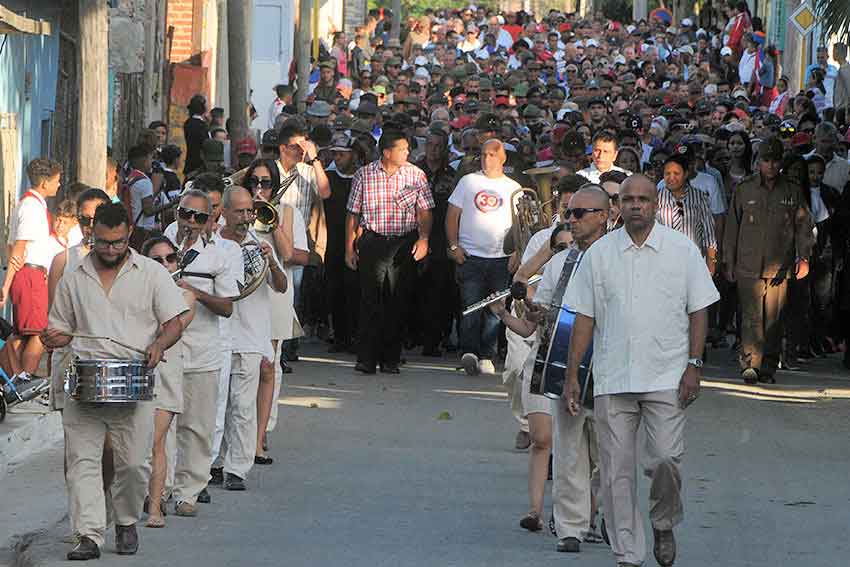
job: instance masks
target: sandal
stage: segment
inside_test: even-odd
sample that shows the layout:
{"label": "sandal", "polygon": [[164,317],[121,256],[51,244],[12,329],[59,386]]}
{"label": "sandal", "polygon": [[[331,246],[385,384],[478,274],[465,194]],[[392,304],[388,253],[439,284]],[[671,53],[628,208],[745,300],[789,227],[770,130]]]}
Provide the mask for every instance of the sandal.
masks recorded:
{"label": "sandal", "polygon": [[254,461],[255,464],[260,465],[269,465],[273,463],[273,458],[264,456],[255,456]]}
{"label": "sandal", "polygon": [[605,542],[601,534],[597,531],[597,527],[593,524],[589,524],[589,530],[585,534],[583,540],[587,543],[592,543],[596,544]]}
{"label": "sandal", "polygon": [[151,515],[153,516],[149,516],[145,524],[145,527],[152,528],[164,528],[166,524],[163,516],[155,516]]}
{"label": "sandal", "polygon": [[525,529],[532,532],[536,532],[542,530],[543,526],[543,523],[538,513],[534,512],[530,512],[520,520],[520,526]]}

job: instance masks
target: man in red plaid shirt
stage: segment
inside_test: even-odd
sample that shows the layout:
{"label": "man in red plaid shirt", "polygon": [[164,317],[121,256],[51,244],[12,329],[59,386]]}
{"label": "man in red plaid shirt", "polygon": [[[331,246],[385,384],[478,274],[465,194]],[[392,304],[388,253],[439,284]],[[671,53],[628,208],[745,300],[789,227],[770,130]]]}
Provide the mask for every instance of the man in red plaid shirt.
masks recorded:
{"label": "man in red plaid shirt", "polygon": [[428,243],[432,222],[433,199],[424,171],[408,162],[409,146],[405,133],[395,130],[386,130],[379,141],[380,159],[361,168],[353,177],[346,221],[346,264],[360,274],[361,302],[357,371],[374,375],[377,363],[384,373],[398,374],[402,341],[402,317],[407,310],[404,303],[415,276],[415,263],[424,259],[428,253]]}

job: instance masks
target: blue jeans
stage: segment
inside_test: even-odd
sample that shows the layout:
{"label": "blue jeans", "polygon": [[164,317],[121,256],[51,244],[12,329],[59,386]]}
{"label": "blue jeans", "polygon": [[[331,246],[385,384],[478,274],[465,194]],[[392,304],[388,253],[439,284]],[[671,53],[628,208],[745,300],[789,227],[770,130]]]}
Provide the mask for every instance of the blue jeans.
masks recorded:
{"label": "blue jeans", "polygon": [[[460,287],[463,307],[466,307],[483,299],[492,293],[509,288],[510,276],[508,269],[508,258],[485,258],[469,256],[462,265],[457,267],[458,283]],[[498,342],[499,320],[490,310],[486,308],[462,318],[460,326],[460,353],[474,353],[481,359],[492,359],[496,356]]]}

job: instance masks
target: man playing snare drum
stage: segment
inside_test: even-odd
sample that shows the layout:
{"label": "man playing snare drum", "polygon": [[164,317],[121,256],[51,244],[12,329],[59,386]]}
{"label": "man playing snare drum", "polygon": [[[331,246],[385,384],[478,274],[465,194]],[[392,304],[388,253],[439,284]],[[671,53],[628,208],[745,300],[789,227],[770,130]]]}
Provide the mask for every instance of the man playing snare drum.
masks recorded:
{"label": "man playing snare drum", "polygon": [[[41,336],[44,344],[51,349],[70,345],[76,358],[94,360],[113,359],[138,360],[139,355],[108,340],[72,339],[74,333],[107,337],[132,346],[144,348],[146,365],[154,368],[162,358],[162,353],[178,340],[183,330],[178,316],[188,309],[180,289],[176,287],[165,268],[129,249],[129,219],[123,205],[108,203],[97,207],[94,220],[94,250],[73,271],[66,271],[58,285],[50,312],[48,329]],[[85,560],[99,557],[106,527],[105,508],[100,463],[105,434],[109,433],[113,443],[115,474],[112,492],[116,526],[116,545],[118,554],[127,555],[137,553],[138,541],[135,525],[141,515],[147,485],[145,460],[151,451],[154,404],[148,402],[97,404],[68,399],[63,413],[68,469],[69,508],[73,524],[81,537],[79,543],[68,555],[68,560]]]}

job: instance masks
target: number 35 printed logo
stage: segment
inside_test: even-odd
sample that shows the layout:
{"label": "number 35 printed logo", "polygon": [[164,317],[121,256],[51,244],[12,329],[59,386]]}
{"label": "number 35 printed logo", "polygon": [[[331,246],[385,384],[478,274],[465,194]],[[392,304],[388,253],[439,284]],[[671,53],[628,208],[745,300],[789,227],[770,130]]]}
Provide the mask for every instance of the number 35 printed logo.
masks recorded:
{"label": "number 35 printed logo", "polygon": [[486,213],[495,211],[502,207],[503,201],[502,197],[495,193],[486,190],[482,190],[476,194],[474,200],[476,208],[480,211]]}

